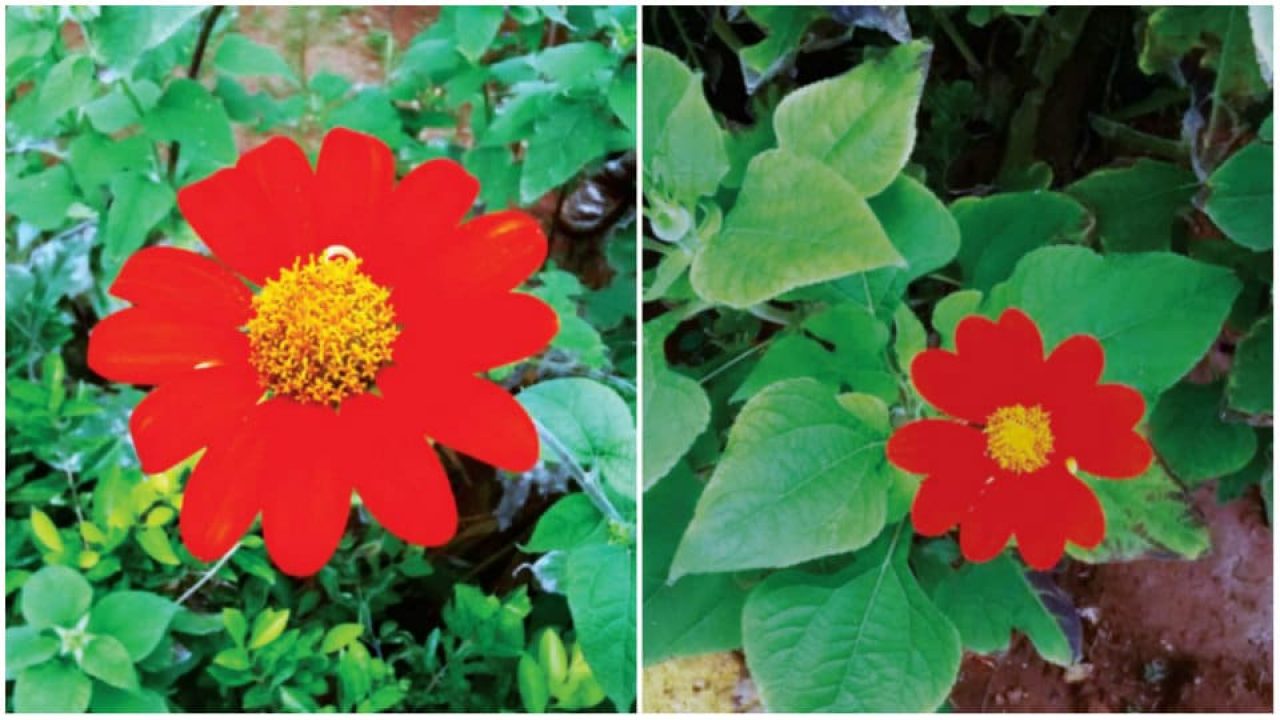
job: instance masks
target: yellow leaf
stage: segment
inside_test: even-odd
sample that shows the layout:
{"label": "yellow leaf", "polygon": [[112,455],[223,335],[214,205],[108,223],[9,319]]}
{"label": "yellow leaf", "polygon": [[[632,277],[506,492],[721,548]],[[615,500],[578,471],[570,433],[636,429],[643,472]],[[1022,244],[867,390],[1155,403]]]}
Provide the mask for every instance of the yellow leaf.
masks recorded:
{"label": "yellow leaf", "polygon": [[31,524],[33,533],[36,539],[46,548],[56,553],[63,552],[64,546],[57,528],[49,517],[43,512],[34,508],[31,513]]}
{"label": "yellow leaf", "polygon": [[80,524],[80,533],[85,542],[95,544],[102,544],[106,543],[107,539],[104,533],[92,521],[85,521]]}
{"label": "yellow leaf", "polygon": [[254,649],[264,647],[277,639],[284,632],[290,614],[290,610],[277,611],[269,608],[264,610],[255,619],[248,647]]}

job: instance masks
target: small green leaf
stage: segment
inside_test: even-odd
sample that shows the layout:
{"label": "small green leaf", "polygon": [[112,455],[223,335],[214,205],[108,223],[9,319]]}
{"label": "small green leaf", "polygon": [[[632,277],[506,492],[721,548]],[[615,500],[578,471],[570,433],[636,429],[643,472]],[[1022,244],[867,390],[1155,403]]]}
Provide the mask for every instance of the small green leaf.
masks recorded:
{"label": "small green leaf", "polygon": [[1237,411],[1254,414],[1271,413],[1273,409],[1273,373],[1275,367],[1273,357],[1273,316],[1268,315],[1255,324],[1237,346],[1232,368],[1228,378],[1227,393],[1230,407]]}
{"label": "small green leaf", "polygon": [[343,623],[330,628],[325,634],[321,644],[321,652],[327,654],[339,651],[358,641],[364,631],[364,626],[359,623]]}
{"label": "small green leaf", "polygon": [[517,684],[522,704],[527,713],[542,713],[546,711],[550,696],[547,675],[535,659],[527,654],[522,654],[517,665]]}
{"label": "small green leaf", "polygon": [[31,512],[30,522],[32,533],[40,544],[54,553],[63,552],[64,544],[57,528],[47,514],[40,510],[33,508]]}
{"label": "small green leaf", "polygon": [[34,174],[12,180],[6,184],[5,193],[6,211],[41,230],[52,230],[61,226],[67,219],[67,212],[76,197],[71,174],[66,164],[59,164]]}
{"label": "small green leaf", "polygon": [[247,652],[244,648],[236,647],[223,649],[215,655],[212,662],[216,665],[232,670],[240,671],[249,669],[251,665],[251,661]]}
{"label": "small green leaf", "polygon": [[1270,144],[1253,142],[1232,155],[1208,178],[1209,197],[1204,206],[1205,212],[1226,235],[1238,244],[1255,251],[1265,251],[1273,248],[1273,150]]}
{"label": "small green leaf", "polygon": [[452,12],[454,27],[454,36],[456,40],[458,52],[473,62],[477,62],[493,42],[505,17],[505,9],[501,6],[461,6],[448,9]]}
{"label": "small green leaf", "polygon": [[1248,425],[1223,421],[1224,408],[1223,387],[1221,383],[1199,385],[1184,381],[1163,394],[1151,415],[1150,430],[1152,444],[1172,474],[1191,487],[1205,480],[1232,473],[1246,466],[1256,451],[1256,436]]}
{"label": "small green leaf", "polygon": [[220,71],[235,76],[278,76],[284,78],[297,85],[297,77],[293,70],[274,48],[260,44],[238,33],[230,33],[224,37],[214,57],[214,66]]}
{"label": "small green leaf", "polygon": [[906,302],[900,304],[894,314],[895,337],[894,342],[894,353],[898,368],[905,372],[909,371],[914,357],[927,348],[927,335],[923,325],[918,317]]}
{"label": "small green leaf", "polygon": [[57,638],[51,633],[28,626],[6,627],[5,646],[5,672],[10,676],[30,666],[41,664],[52,657],[58,652],[60,645]]}
{"label": "small green leaf", "polygon": [[244,615],[240,610],[233,608],[224,608],[222,611],[222,622],[232,640],[236,646],[243,646],[248,632],[248,623]]}
{"label": "small green leaf", "polygon": [[807,85],[787,95],[774,113],[774,125],[780,148],[824,163],[844,178],[860,197],[871,197],[885,189],[905,166],[916,138],[916,118],[932,48],[923,40],[897,46],[881,57],[865,61],[843,75]]}
{"label": "small green leaf", "polygon": [[286,628],[290,614],[290,610],[276,610],[267,607],[255,618],[247,649],[257,649],[268,645],[280,637]]}
{"label": "small green leaf", "polygon": [[982,198],[972,197],[962,198],[950,207],[960,229],[962,242],[957,258],[967,286],[986,292],[997,283],[1006,279],[1020,259],[1032,250],[1058,243],[1079,243],[1084,237],[1091,219],[1084,207],[1067,195],[1051,192],[1036,191],[1032,192],[1002,193]]}
{"label": "small green leaf", "polygon": [[694,261],[690,278],[698,294],[710,301],[744,309],[792,289],[853,273],[893,265],[906,266],[867,203],[852,186],[819,162],[783,151],[769,151],[756,156],[749,165],[738,199],[726,218],[722,231],[704,243]]}
{"label": "small green leaf", "polygon": [[1101,545],[1089,551],[1069,544],[1067,549],[1072,556],[1090,563],[1123,562],[1148,556],[1165,557],[1172,553],[1187,559],[1195,559],[1208,550],[1210,542],[1208,530],[1190,514],[1183,491],[1157,461],[1142,476],[1121,481],[1084,477],[1100,501],[1106,520],[1106,535]]}
{"label": "small green leaf", "polygon": [[193,179],[201,177],[221,167],[234,163],[237,155],[229,118],[222,104],[201,85],[189,79],[179,79],[171,82],[155,106],[143,119],[143,127],[152,139],[181,143],[183,161],[193,169],[189,174]]}
{"label": "small green leaf", "polygon": [[608,541],[607,519],[602,516],[585,493],[578,492],[565,495],[542,514],[529,540],[521,549],[528,553],[543,553],[559,550],[569,550],[584,544],[596,544]]}
{"label": "small green leaf", "polygon": [[139,686],[137,674],[134,668],[129,652],[120,641],[110,635],[99,635],[91,638],[85,647],[81,667],[86,673],[110,685],[126,690],[137,690]]}
{"label": "small green leaf", "polygon": [[691,204],[700,197],[712,194],[729,169],[724,136],[703,93],[701,79],[674,56],[658,48],[646,46],[642,51],[646,79],[644,86],[644,131],[643,148],[646,195],[658,194],[678,203]]}
{"label": "small green leaf", "polygon": [[643,415],[648,418],[662,417],[662,422],[646,424],[642,463],[644,487],[649,488],[668,472],[689,449],[707,426],[710,419],[710,400],[700,383],[670,368],[665,357],[664,346],[665,340],[679,316],[675,312],[644,324],[644,371],[647,377],[641,388]]}
{"label": "small green leaf", "polygon": [[[522,391],[517,398],[534,419],[563,445],[584,468],[596,470],[610,486],[625,497],[635,498],[635,431],[630,409],[618,394],[603,384],[586,378],[562,378],[541,382]],[[558,461],[558,454],[544,441],[543,456]]]}
{"label": "small green leaf", "polygon": [[23,586],[21,602],[22,612],[29,625],[37,629],[56,627],[71,628],[89,611],[93,591],[91,585],[79,572],[63,566],[46,566],[31,576]]}
{"label": "small green leaf", "polygon": [[124,259],[142,246],[150,230],[168,215],[175,205],[176,197],[170,186],[135,173],[124,173],[112,179],[110,187],[114,199],[108,211],[103,233],[103,252],[112,263],[121,263]]}
{"label": "small green leaf", "polygon": [[570,180],[588,164],[603,157],[608,149],[607,141],[612,125],[596,106],[580,102],[562,101],[537,120],[527,148],[520,183],[521,204],[531,204],[551,190]]}
{"label": "small green leaf", "polygon": [[88,708],[93,687],[91,679],[77,667],[63,659],[55,660],[24,669],[18,674],[13,693],[13,709],[20,713],[82,713]]}
{"label": "small green leaf", "polygon": [[182,564],[173,548],[169,537],[164,527],[147,527],[137,530],[135,536],[138,543],[142,548],[153,560],[164,565],[172,566]]}
{"label": "small green leaf", "polygon": [[183,26],[201,13],[202,7],[124,6],[104,6],[95,19],[85,25],[87,40],[96,59],[114,69],[128,74],[146,51],[165,42],[178,32]]}
{"label": "small green leaf", "polygon": [[[109,92],[86,104],[84,108],[91,124],[100,133],[113,134],[141,121],[142,117],[154,107],[161,94],[160,88],[150,80],[142,79],[130,83],[127,91],[121,86],[114,87]],[[130,81],[121,80],[122,84]]]}
{"label": "small green leaf", "polygon": [[134,662],[140,661],[152,652],[164,637],[169,623],[180,607],[168,599],[154,593],[139,591],[117,591],[104,596],[91,610],[88,632],[112,636],[121,642]]}

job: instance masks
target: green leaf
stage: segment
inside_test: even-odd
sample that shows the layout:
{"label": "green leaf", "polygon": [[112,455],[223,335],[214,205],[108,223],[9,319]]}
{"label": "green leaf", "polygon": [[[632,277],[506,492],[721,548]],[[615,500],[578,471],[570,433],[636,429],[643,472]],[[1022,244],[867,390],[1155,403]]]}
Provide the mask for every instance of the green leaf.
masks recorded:
{"label": "green leaf", "polygon": [[402,123],[390,96],[381,87],[369,87],[358,92],[351,100],[328,113],[325,119],[325,128],[344,127],[373,135],[383,141],[393,150],[398,150],[408,141],[402,129]]}
{"label": "green leaf", "polygon": [[1253,414],[1271,413],[1273,409],[1273,374],[1274,370],[1273,349],[1273,316],[1269,315],[1255,323],[1237,346],[1232,368],[1227,380],[1227,395],[1230,408],[1241,412]]}
{"label": "green leaf", "polygon": [[915,313],[906,302],[900,304],[894,314],[895,335],[894,342],[894,354],[897,365],[904,372],[908,371],[915,356],[927,348],[927,334],[923,325]]}
{"label": "green leaf", "polygon": [[1158,462],[1153,462],[1147,472],[1136,478],[1119,481],[1084,477],[1101,503],[1106,521],[1106,533],[1102,544],[1090,551],[1069,544],[1067,550],[1072,556],[1090,563],[1122,562],[1149,556],[1167,557],[1171,554],[1193,560],[1208,550],[1210,542],[1209,531],[1189,513],[1183,491]]}
{"label": "green leaf", "polygon": [[142,123],[145,130],[152,139],[180,143],[183,161],[193,168],[189,173],[192,178],[201,177],[221,167],[234,163],[237,156],[230,121],[224,108],[202,85],[187,79],[179,79],[171,82],[155,106],[143,119]]}
{"label": "green leaf", "polygon": [[224,37],[214,57],[214,67],[220,71],[235,76],[280,76],[296,85],[298,81],[296,74],[280,54],[272,47],[260,44],[238,33],[230,33]]}
{"label": "green leaf", "polygon": [[84,106],[93,96],[95,88],[94,67],[91,58],[81,54],[74,54],[64,58],[52,68],[37,89],[28,115],[16,110],[19,117],[17,123],[34,135],[41,135],[55,122],[70,111]]}
{"label": "green leaf", "polygon": [[202,7],[127,6],[104,6],[95,20],[85,25],[87,40],[95,58],[101,63],[126,74],[131,71],[144,52],[163,43],[177,33],[185,23],[200,14]]}
{"label": "green leaf", "polygon": [[728,573],[684,577],[674,583],[668,583],[668,576],[681,534],[693,516],[702,487],[684,464],[679,464],[668,477],[646,492],[644,502],[646,517],[643,529],[644,564],[643,595],[644,613],[643,664],[651,665],[672,657],[731,650],[741,646],[741,616],[748,589]]}
{"label": "green leaf", "polygon": [[[141,121],[142,117],[154,107],[161,94],[160,88],[153,82],[143,79],[128,84],[133,97],[121,86],[113,87],[109,92],[86,104],[84,108],[91,124],[98,131],[105,134],[113,134]],[[122,84],[129,81],[121,80]]]}
{"label": "green leaf", "polygon": [[172,566],[182,564],[174,550],[166,529],[162,526],[141,528],[135,533],[135,537],[140,547],[154,560],[163,565]]}
{"label": "green leaf", "polygon": [[473,148],[464,153],[462,160],[464,167],[481,181],[481,199],[487,211],[495,211],[510,207],[514,198],[518,195],[520,168],[515,162],[510,150],[504,146],[487,146]]}
{"label": "green leaf", "polygon": [[57,659],[52,661],[24,669],[18,676],[13,693],[13,706],[15,711],[21,713],[82,713],[88,708],[92,691],[92,681],[81,670],[65,660]]}
{"label": "green leaf", "polygon": [[1152,399],[1192,369],[1216,339],[1241,285],[1230,270],[1169,253],[1138,253],[1102,256],[1080,247],[1054,247],[1037,250],[1023,258],[1008,281],[994,288],[981,307],[982,313],[992,318],[1007,307],[1018,307],[1030,315],[1039,326],[1047,348],[1052,348],[1072,334],[1087,333],[1099,339],[1107,356],[1103,380],[1131,385]]}
{"label": "green leaf", "polygon": [[943,203],[922,183],[901,173],[887,189],[869,200],[869,204],[893,245],[906,261],[906,266],[889,266],[840,278],[814,288],[812,294],[815,299],[852,302],[864,305],[882,319],[887,319],[903,296],[909,283],[949,263],[955,256],[960,246],[960,230],[954,218]]}
{"label": "green leaf", "polygon": [[534,134],[529,140],[520,181],[520,198],[522,204],[531,204],[551,190],[570,180],[588,164],[604,156],[607,150],[606,140],[612,128],[611,123],[595,106],[579,102],[559,102],[535,122]]}
{"label": "green leaf", "polygon": [[935,305],[931,322],[934,329],[939,335],[941,339],[941,347],[954,350],[955,346],[955,329],[961,319],[966,316],[978,312],[983,299],[983,293],[976,290],[960,290],[947,295]]}
{"label": "green leaf", "polygon": [[102,598],[91,610],[88,631],[95,634],[106,634],[114,637],[121,642],[134,662],[142,660],[156,648],[164,637],[169,623],[180,607],[168,599],[150,592],[134,591],[116,591]]}
{"label": "green leaf", "polygon": [[1209,196],[1204,206],[1205,212],[1224,233],[1236,243],[1255,251],[1270,250],[1273,245],[1273,148],[1268,144],[1253,142],[1235,153],[1208,177]]}
{"label": "green leaf", "polygon": [[626,65],[616,74],[608,92],[607,99],[610,108],[625,127],[634,132],[637,115],[637,66],[632,63]]}
{"label": "green leaf", "polygon": [[836,576],[818,576],[791,569],[770,576],[749,595],[743,615],[743,635],[748,666],[767,710],[775,712],[922,712],[935,710],[946,699],[957,676],[961,655],[960,637],[947,618],[930,601],[911,574],[906,561],[907,540],[900,525],[858,556],[853,566]]}
{"label": "green leaf", "polygon": [[641,384],[643,415],[647,418],[662,418],[661,422],[647,424],[645,428],[642,465],[644,486],[646,490],[668,473],[690,448],[709,423],[711,410],[709,399],[705,390],[699,382],[670,368],[664,352],[664,343],[679,316],[675,312],[646,323],[643,332],[645,381]]}
{"label": "green leaf", "polygon": [[271,608],[265,608],[255,619],[248,644],[248,649],[255,649],[267,646],[279,638],[286,628],[290,614],[288,609],[278,611]]}
{"label": "green leaf", "polygon": [[1085,205],[1094,214],[1102,247],[1109,252],[1132,252],[1169,249],[1175,223],[1180,215],[1189,211],[1192,196],[1197,188],[1196,176],[1190,171],[1172,164],[1141,158],[1131,166],[1098,170],[1068,187],[1066,191]]}
{"label": "green leaf", "polygon": [[813,160],[782,151],[768,151],[755,157],[749,166],[738,199],[726,218],[723,230],[703,244],[694,261],[690,277],[696,291],[707,300],[743,309],[795,288],[854,273],[891,265],[906,266],[868,205],[850,185],[825,166]]}
{"label": "green leaf", "polygon": [[689,574],[787,566],[861,548],[879,534],[885,523],[886,496],[894,470],[888,465],[884,452],[886,437],[881,429],[868,426],[838,403],[833,388],[811,379],[793,379],[775,383],[757,394],[742,408],[729,434],[727,447],[701,499],[672,563],[671,580]]}
{"label": "green leaf", "polygon": [[21,603],[23,616],[29,625],[37,629],[52,627],[72,628],[89,610],[93,591],[91,585],[79,572],[63,566],[46,566],[35,573],[23,585]]}
{"label": "green leaf", "polygon": [[64,545],[58,529],[49,516],[39,509],[32,508],[30,522],[32,534],[41,545],[55,553],[62,553]]}
{"label": "green leaf", "polygon": [[477,62],[493,42],[505,17],[505,9],[501,6],[460,6],[448,9],[451,13],[454,24],[454,37],[457,43],[457,50],[465,57],[473,62]]}
{"label": "green leaf", "polygon": [[570,550],[581,545],[602,543],[608,540],[607,521],[585,493],[578,492],[564,496],[544,512],[536,525],[528,542],[520,548],[527,553],[544,553],[559,550]]}
{"label": "green leaf", "polygon": [[224,608],[222,611],[222,622],[233,642],[237,646],[242,646],[246,638],[248,631],[248,622],[244,615],[240,610],[233,608]]}
{"label": "green leaf", "polygon": [[321,644],[321,652],[327,654],[339,651],[358,641],[364,632],[364,626],[359,623],[343,623],[330,628],[325,634]]}
{"label": "green leaf", "polygon": [[621,713],[629,710],[635,695],[636,675],[635,649],[636,643],[635,609],[635,556],[629,548],[613,544],[581,546],[569,553],[564,581],[564,592],[567,597],[579,643],[594,675]]}
{"label": "green leaf", "polygon": [[847,390],[869,393],[889,402],[896,401],[899,388],[895,377],[886,364],[889,329],[862,306],[846,303],[831,306],[805,319],[795,332],[788,332],[774,341],[730,400],[743,401],[767,386],[784,379],[809,377],[829,385],[832,390]]}
{"label": "green leaf", "polygon": [[7,675],[11,676],[25,668],[43,663],[56,655],[61,645],[55,636],[47,632],[28,626],[6,627],[5,646],[5,670]]}
{"label": "green leaf", "polygon": [[112,686],[127,690],[137,690],[139,686],[137,676],[130,653],[120,641],[109,635],[98,635],[91,638],[85,647],[81,667],[86,673]]}
{"label": "green leaf", "polygon": [[841,76],[810,84],[787,95],[774,113],[774,125],[780,148],[823,162],[843,177],[859,196],[874,196],[886,188],[905,166],[915,142],[916,119],[932,47],[924,41],[914,41],[894,48],[880,58],[867,60]]}
{"label": "green leaf", "polygon": [[1151,416],[1150,429],[1152,444],[1171,473],[1189,486],[1237,471],[1246,466],[1256,451],[1256,436],[1248,425],[1223,422],[1223,387],[1222,383],[1196,384],[1183,381],[1162,395]]}
{"label": "green leaf", "polygon": [[143,688],[135,692],[126,691],[100,682],[94,684],[90,709],[93,713],[166,713],[170,711],[163,694],[151,689]]}
{"label": "green leaf", "polygon": [[149,232],[175,208],[176,196],[168,184],[156,181],[138,173],[123,173],[112,179],[110,186],[114,199],[108,211],[103,234],[103,249],[106,260],[112,263],[121,263],[130,254],[142,247]]}
{"label": "green leaf", "polygon": [[6,183],[5,196],[6,211],[41,230],[52,230],[61,226],[67,219],[66,214],[75,197],[71,174],[65,164],[59,164],[36,173]]}
{"label": "green leaf", "polygon": [[[629,408],[617,393],[601,383],[585,378],[562,378],[541,382],[522,391],[517,398],[534,419],[556,438],[583,467],[596,470],[610,486],[625,497],[635,498],[635,465],[636,441],[634,425]],[[558,460],[558,456],[549,448],[544,447],[543,456]]]}
{"label": "green leaf", "polygon": [[532,58],[530,63],[538,73],[555,83],[563,91],[593,90],[597,92],[605,89],[612,78],[613,70],[617,63],[615,58],[603,44],[596,42],[570,42],[547,48]]}
{"label": "green leaf", "polygon": [[959,632],[965,648],[980,654],[1000,653],[1008,649],[1012,632],[1016,629],[1027,635],[1043,658],[1062,667],[1073,665],[1080,657],[1080,648],[1072,644],[1059,619],[1046,605],[1044,598],[1024,569],[1005,553],[990,562],[977,564],[966,564],[940,581],[933,594],[935,605],[952,621]]}
{"label": "green leaf", "polygon": [[739,55],[748,89],[750,93],[762,83],[779,72],[795,54],[797,46],[809,24],[825,15],[822,9],[805,7],[747,6],[742,9],[748,17],[762,28],[766,36],[763,40],[739,50]]}
{"label": "green leaf", "polygon": [[1031,192],[1003,193],[983,198],[968,197],[955,202],[950,209],[961,231],[962,242],[957,258],[967,286],[986,292],[997,283],[1006,279],[1020,259],[1033,250],[1053,244],[1082,242],[1091,220],[1085,208],[1067,195],[1051,192],[1035,191]]}
{"label": "green leaf", "polygon": [[691,204],[703,196],[713,194],[730,167],[723,132],[720,128],[703,93],[701,76],[692,72],[676,57],[658,48],[646,46],[643,50],[644,74],[644,137],[642,142],[646,194],[660,194],[677,203]]}
{"label": "green leaf", "polygon": [[151,146],[143,135],[136,135],[118,141],[104,135],[86,131],[69,144],[67,162],[76,181],[86,196],[95,199],[94,193],[113,180],[116,175],[126,172],[143,172],[153,169],[154,163]]}

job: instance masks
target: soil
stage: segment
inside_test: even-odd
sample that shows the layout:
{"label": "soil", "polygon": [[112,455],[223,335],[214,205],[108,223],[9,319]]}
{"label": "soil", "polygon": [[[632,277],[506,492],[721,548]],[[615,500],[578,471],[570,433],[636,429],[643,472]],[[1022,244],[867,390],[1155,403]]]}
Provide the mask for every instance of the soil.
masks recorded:
{"label": "soil", "polygon": [[1153,559],[1101,566],[1069,563],[1057,580],[1074,598],[1084,620],[1084,657],[1079,665],[1065,669],[1044,662],[1022,637],[1001,657],[966,656],[951,702],[957,711],[1242,711],[1271,712],[1273,704],[1272,538],[1257,491],[1226,505],[1217,504],[1212,483],[1195,492],[1195,507],[1207,519],[1212,535],[1212,551],[1195,562]]}

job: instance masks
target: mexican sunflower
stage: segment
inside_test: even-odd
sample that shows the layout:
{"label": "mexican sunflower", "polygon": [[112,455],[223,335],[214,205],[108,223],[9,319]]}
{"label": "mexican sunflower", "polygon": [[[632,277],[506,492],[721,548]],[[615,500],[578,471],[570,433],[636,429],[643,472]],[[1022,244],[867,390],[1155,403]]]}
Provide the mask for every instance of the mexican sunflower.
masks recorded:
{"label": "mexican sunflower", "polygon": [[1063,341],[1046,357],[1039,329],[1023,311],[1009,308],[996,322],[972,315],[958,323],[955,353],[933,348],[917,355],[911,366],[911,380],[924,399],[950,418],[922,419],[898,428],[887,445],[888,460],[905,471],[925,475],[911,510],[912,523],[920,534],[936,536],[959,524],[961,553],[972,562],[984,562],[998,555],[1013,536],[1027,565],[1048,570],[1059,560],[1068,542],[1090,549],[1102,541],[1106,524],[1097,498],[1077,474],[1082,471],[1102,478],[1121,479],[1143,474],[1153,459],[1149,443],[1133,429],[1144,415],[1144,397],[1129,386],[1099,382],[1104,368],[1103,348],[1093,336],[1075,335]]}
{"label": "mexican sunflower", "polygon": [[310,575],[327,563],[345,530],[353,489],[384,528],[409,543],[430,546],[445,544],[457,531],[457,510],[445,471],[427,438],[504,469],[524,472],[537,462],[539,447],[535,425],[505,389],[476,375],[541,351],[558,331],[558,318],[548,304],[512,290],[544,263],[548,244],[535,219],[516,211],[494,212],[463,221],[478,195],[478,181],[451,160],[429,160],[396,182],[394,155],[380,140],[337,128],[325,136],[315,169],[295,142],[276,137],[242,156],[236,165],[180,190],[178,207],[214,257],[169,247],[146,248],[129,257],[109,292],[133,305],[98,322],[90,336],[88,363],[95,372],[117,382],[156,386],[131,414],[130,429],[144,473],[160,472],[205,449],[186,486],[180,521],[181,538],[194,556],[209,562],[230,550],[259,514],[270,558],[287,574]]}

